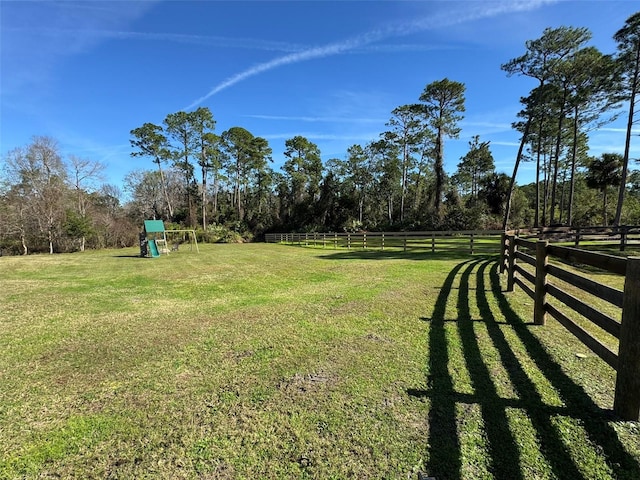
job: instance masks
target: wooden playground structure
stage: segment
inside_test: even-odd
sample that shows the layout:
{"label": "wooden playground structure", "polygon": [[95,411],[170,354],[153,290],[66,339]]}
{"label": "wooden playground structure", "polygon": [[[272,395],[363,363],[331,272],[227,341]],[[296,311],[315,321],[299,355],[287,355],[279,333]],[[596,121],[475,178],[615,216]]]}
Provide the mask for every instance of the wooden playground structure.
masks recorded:
{"label": "wooden playground structure", "polygon": [[[144,220],[143,231],[139,233],[140,255],[142,257],[159,258],[163,253],[168,255],[172,251],[178,251],[180,246],[186,236],[188,238],[190,251],[193,251],[194,247],[197,254],[199,251],[195,230],[188,229],[166,230],[162,220]],[[167,239],[167,233],[169,235],[170,243]],[[182,234],[182,239],[177,236]]]}

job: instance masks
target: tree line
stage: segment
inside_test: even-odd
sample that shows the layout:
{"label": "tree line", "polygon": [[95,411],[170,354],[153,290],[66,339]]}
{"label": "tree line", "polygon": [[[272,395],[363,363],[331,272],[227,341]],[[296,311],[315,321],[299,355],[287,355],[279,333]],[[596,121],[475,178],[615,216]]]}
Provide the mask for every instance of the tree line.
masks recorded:
{"label": "tree line", "polygon": [[[122,192],[115,186],[100,184],[103,164],[73,156],[64,159],[54,138],[34,137],[30,144],[6,154],[0,182],[0,249],[17,253],[67,251],[135,244],[141,220],[152,218],[198,230],[202,240],[253,238],[269,231],[435,230],[544,226],[558,223],[576,225],[640,224],[640,177],[631,167],[630,148],[640,74],[640,13],[635,13],[614,36],[618,51],[608,55],[587,44],[592,36],[587,28],[563,27],[545,30],[540,38],[526,42],[524,54],[500,66],[507,75],[522,75],[536,80],[536,86],[521,99],[522,108],[512,127],[522,134],[512,176],[496,172],[490,143],[475,135],[451,176],[444,171],[445,141],[458,138],[465,109],[465,84],[445,78],[428,84],[414,102],[392,109],[385,131],[366,145],[353,144],[343,157],[322,162],[320,148],[302,135],[285,140],[284,163],[278,172],[272,168],[272,150],[267,141],[238,126],[217,134],[213,113],[206,107],[168,114],[161,124],[146,123],[130,131],[131,155],[152,165],[130,172],[123,181],[129,200],[121,205]],[[589,132],[607,124],[627,109],[627,127],[623,154],[606,153],[597,158],[589,157]],[[517,187],[516,179],[521,162],[536,162],[535,182]]]}

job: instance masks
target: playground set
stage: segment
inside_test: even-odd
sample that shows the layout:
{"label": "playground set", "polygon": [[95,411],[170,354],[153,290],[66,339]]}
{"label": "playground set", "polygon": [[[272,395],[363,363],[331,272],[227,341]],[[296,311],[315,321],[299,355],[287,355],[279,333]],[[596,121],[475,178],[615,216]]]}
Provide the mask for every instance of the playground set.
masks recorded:
{"label": "playground set", "polygon": [[[168,255],[172,251],[178,251],[180,245],[187,236],[191,252],[195,248],[196,252],[199,252],[195,230],[185,230],[181,229],[175,230],[166,230],[162,220],[144,220],[143,231],[139,233],[140,257],[155,258],[160,257],[163,253]],[[172,241],[172,248],[169,250],[169,244],[167,240],[167,233]]]}

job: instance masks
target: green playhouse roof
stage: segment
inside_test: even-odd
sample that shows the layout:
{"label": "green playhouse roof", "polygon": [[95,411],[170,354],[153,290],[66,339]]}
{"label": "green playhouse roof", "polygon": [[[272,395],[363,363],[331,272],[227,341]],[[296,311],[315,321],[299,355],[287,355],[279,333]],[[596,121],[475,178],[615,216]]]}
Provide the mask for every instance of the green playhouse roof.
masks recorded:
{"label": "green playhouse roof", "polygon": [[162,220],[145,220],[144,223],[144,228],[147,233],[154,233],[163,232],[165,231],[164,224]]}

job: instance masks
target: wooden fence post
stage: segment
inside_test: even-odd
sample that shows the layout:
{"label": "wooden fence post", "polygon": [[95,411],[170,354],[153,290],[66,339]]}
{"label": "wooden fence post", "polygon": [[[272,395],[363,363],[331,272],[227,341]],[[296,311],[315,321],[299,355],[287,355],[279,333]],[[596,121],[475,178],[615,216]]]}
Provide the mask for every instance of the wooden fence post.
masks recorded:
{"label": "wooden fence post", "polygon": [[367,250],[367,240],[366,233],[363,233],[363,249]]}
{"label": "wooden fence post", "polygon": [[385,244],[385,239],[384,232],[382,232],[381,243],[381,248],[384,252]]}
{"label": "wooden fence post", "polygon": [[534,323],[537,325],[544,325],[546,322],[546,305],[547,283],[547,267],[548,261],[547,248],[548,242],[544,240],[540,240],[536,242],[536,276],[535,287],[534,310]]}
{"label": "wooden fence post", "polygon": [[625,278],[622,318],[619,341],[618,366],[614,402],[614,412],[623,419],[629,421],[640,421],[640,288],[640,257],[628,257]]}
{"label": "wooden fence post", "polygon": [[434,253],[435,253],[435,234],[432,234],[431,237],[431,252]]}
{"label": "wooden fence post", "polygon": [[407,250],[407,240],[406,233],[403,240],[403,249],[405,253]]}
{"label": "wooden fence post", "polygon": [[625,249],[626,244],[627,228],[626,226],[621,226],[620,229],[620,251],[624,251]]}
{"label": "wooden fence post", "polygon": [[575,247],[578,247],[580,242],[580,228],[579,226],[576,230],[575,237],[575,241],[574,243]]}
{"label": "wooden fence post", "polygon": [[471,233],[470,238],[470,254],[473,254],[474,248],[474,235],[475,234]]}
{"label": "wooden fence post", "polygon": [[515,235],[508,235],[508,254],[507,285],[507,291],[510,292],[514,290],[515,270],[516,261],[515,254],[517,250],[516,248],[515,239],[516,239]]}
{"label": "wooden fence post", "polygon": [[500,253],[499,270],[501,274],[503,274],[505,270],[505,258],[506,238],[506,231],[501,233],[501,238],[500,249]]}
{"label": "wooden fence post", "polygon": [[351,236],[349,232],[347,235],[347,248],[350,249],[351,247]]}

